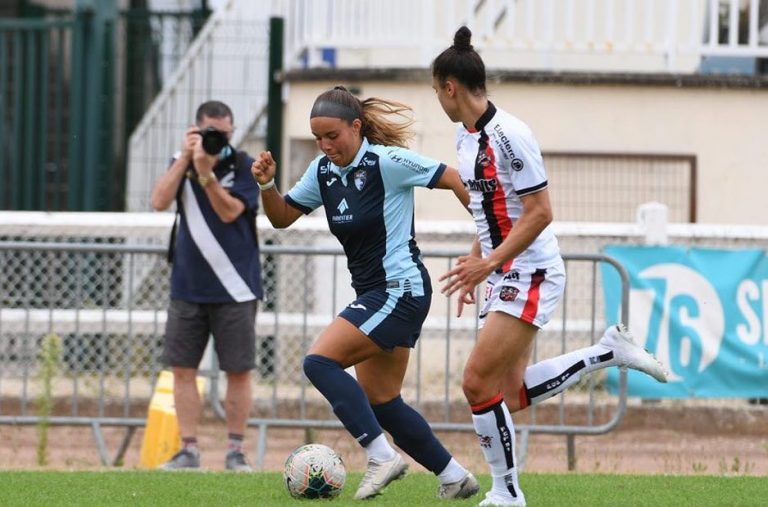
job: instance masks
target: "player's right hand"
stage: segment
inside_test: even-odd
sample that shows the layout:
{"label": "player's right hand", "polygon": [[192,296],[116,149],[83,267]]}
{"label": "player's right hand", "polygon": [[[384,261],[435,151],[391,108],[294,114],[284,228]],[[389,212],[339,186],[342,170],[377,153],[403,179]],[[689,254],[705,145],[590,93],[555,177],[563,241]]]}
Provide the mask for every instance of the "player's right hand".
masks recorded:
{"label": "player's right hand", "polygon": [[270,151],[263,151],[258,156],[253,163],[251,167],[251,171],[254,178],[258,183],[264,185],[270,182],[274,177],[276,170],[276,163],[274,160]]}

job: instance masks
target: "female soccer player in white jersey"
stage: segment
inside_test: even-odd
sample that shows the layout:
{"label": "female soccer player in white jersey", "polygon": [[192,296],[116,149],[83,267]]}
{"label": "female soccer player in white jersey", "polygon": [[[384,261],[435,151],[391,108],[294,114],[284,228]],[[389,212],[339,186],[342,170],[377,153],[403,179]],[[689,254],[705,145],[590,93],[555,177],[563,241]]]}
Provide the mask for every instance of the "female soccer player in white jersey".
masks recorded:
{"label": "female soccer player in white jersey", "polygon": [[448,295],[458,291],[458,312],[460,316],[464,304],[473,304],[475,287],[486,279],[486,300],[480,315],[482,329],[477,342],[465,366],[463,389],[471,408],[474,426],[493,479],[492,487],[480,505],[525,505],[525,498],[519,486],[515,460],[514,429],[510,413],[553,396],[576,382],[586,373],[613,365],[641,370],[662,382],[666,381],[665,371],[652,356],[635,344],[621,325],[610,327],[596,345],[528,366],[535,334],[550,318],[561,297],[565,283],[565,272],[557,241],[549,225],[552,217],[546,174],[538,144],[527,125],[487,100],[484,62],[471,45],[471,31],[464,26],[455,33],[454,44],[439,55],[432,64],[433,85],[442,108],[451,120],[459,123],[456,142],[460,176],[470,195],[470,209],[476,222],[477,236],[469,255],[459,258],[456,267],[443,275],[440,281],[447,280],[442,292]]}
{"label": "female soccer player in white jersey", "polygon": [[[406,118],[410,109],[402,104],[371,98],[361,101],[341,86],[320,94],[310,112],[310,127],[322,154],[312,161],[300,181],[283,197],[274,185],[275,163],[269,152],[262,152],[252,166],[252,172],[261,188],[264,211],[275,228],[287,227],[304,215],[323,205],[329,226],[344,248],[357,296],[316,339],[304,360],[304,372],[316,388],[324,395],[347,430],[368,452],[368,468],[355,496],[359,499],[372,498],[390,482],[403,476],[408,466],[383,435],[382,428],[389,432],[398,446],[440,479],[439,498],[466,498],[478,493],[479,486],[473,475],[460,465],[439,442],[422,416],[403,401],[400,394],[410,351],[418,337],[430,306],[432,285],[414,238],[414,186],[451,189],[466,207],[469,199],[456,170],[405,149],[411,123],[392,120]],[[354,365],[358,381],[343,370]]]}

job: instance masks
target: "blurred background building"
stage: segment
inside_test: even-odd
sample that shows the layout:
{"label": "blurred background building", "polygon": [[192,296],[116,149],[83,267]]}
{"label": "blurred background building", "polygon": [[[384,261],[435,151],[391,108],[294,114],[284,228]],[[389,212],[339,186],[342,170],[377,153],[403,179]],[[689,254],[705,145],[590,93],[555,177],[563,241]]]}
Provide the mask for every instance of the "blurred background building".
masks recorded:
{"label": "blurred background building", "polygon": [[[201,101],[214,98],[230,103],[235,113],[236,143],[254,153],[267,144],[268,115],[273,114],[272,143],[280,145],[282,187],[296,180],[316,152],[306,117],[315,95],[336,84],[348,85],[363,97],[378,95],[408,103],[415,109],[417,134],[412,148],[454,164],[453,127],[441,111],[430,87],[429,63],[449,44],[456,29],[466,23],[489,69],[491,99],[529,123],[539,139],[550,174],[557,220],[633,222],[638,204],[653,200],[667,205],[671,222],[761,223],[764,206],[759,188],[766,187],[768,147],[761,139],[768,113],[768,0],[387,0],[19,0],[2,4],[0,27],[0,133],[6,148],[0,156],[0,208],[11,210],[148,210],[149,193]],[[417,200],[421,218],[464,218],[463,211],[451,203],[435,208],[442,196],[426,193]],[[269,109],[269,41],[281,60],[274,68],[280,104]],[[281,34],[270,33],[271,17],[282,18]]]}

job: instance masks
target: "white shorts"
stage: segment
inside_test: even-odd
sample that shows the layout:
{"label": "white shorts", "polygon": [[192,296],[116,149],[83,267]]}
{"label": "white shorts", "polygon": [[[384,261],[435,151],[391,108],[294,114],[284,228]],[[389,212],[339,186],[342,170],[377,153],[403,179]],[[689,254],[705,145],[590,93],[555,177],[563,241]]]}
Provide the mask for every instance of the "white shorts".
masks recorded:
{"label": "white shorts", "polygon": [[565,268],[562,261],[558,264],[545,268],[515,266],[501,277],[494,284],[490,281],[495,277],[489,278],[486,289],[485,303],[479,315],[479,327],[483,327],[487,315],[491,312],[496,311],[503,312],[535,326],[541,328],[549,321],[557,306],[562,296],[566,281]]}

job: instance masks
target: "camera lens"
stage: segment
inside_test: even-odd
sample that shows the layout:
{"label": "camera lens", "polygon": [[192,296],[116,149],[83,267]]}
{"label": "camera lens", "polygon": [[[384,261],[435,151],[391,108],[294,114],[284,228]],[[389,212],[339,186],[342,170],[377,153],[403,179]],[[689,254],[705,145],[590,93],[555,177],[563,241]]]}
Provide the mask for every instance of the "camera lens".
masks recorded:
{"label": "camera lens", "polygon": [[210,127],[200,131],[202,138],[202,146],[205,152],[211,155],[218,155],[224,147],[228,145],[228,140],[226,134],[212,127]]}

